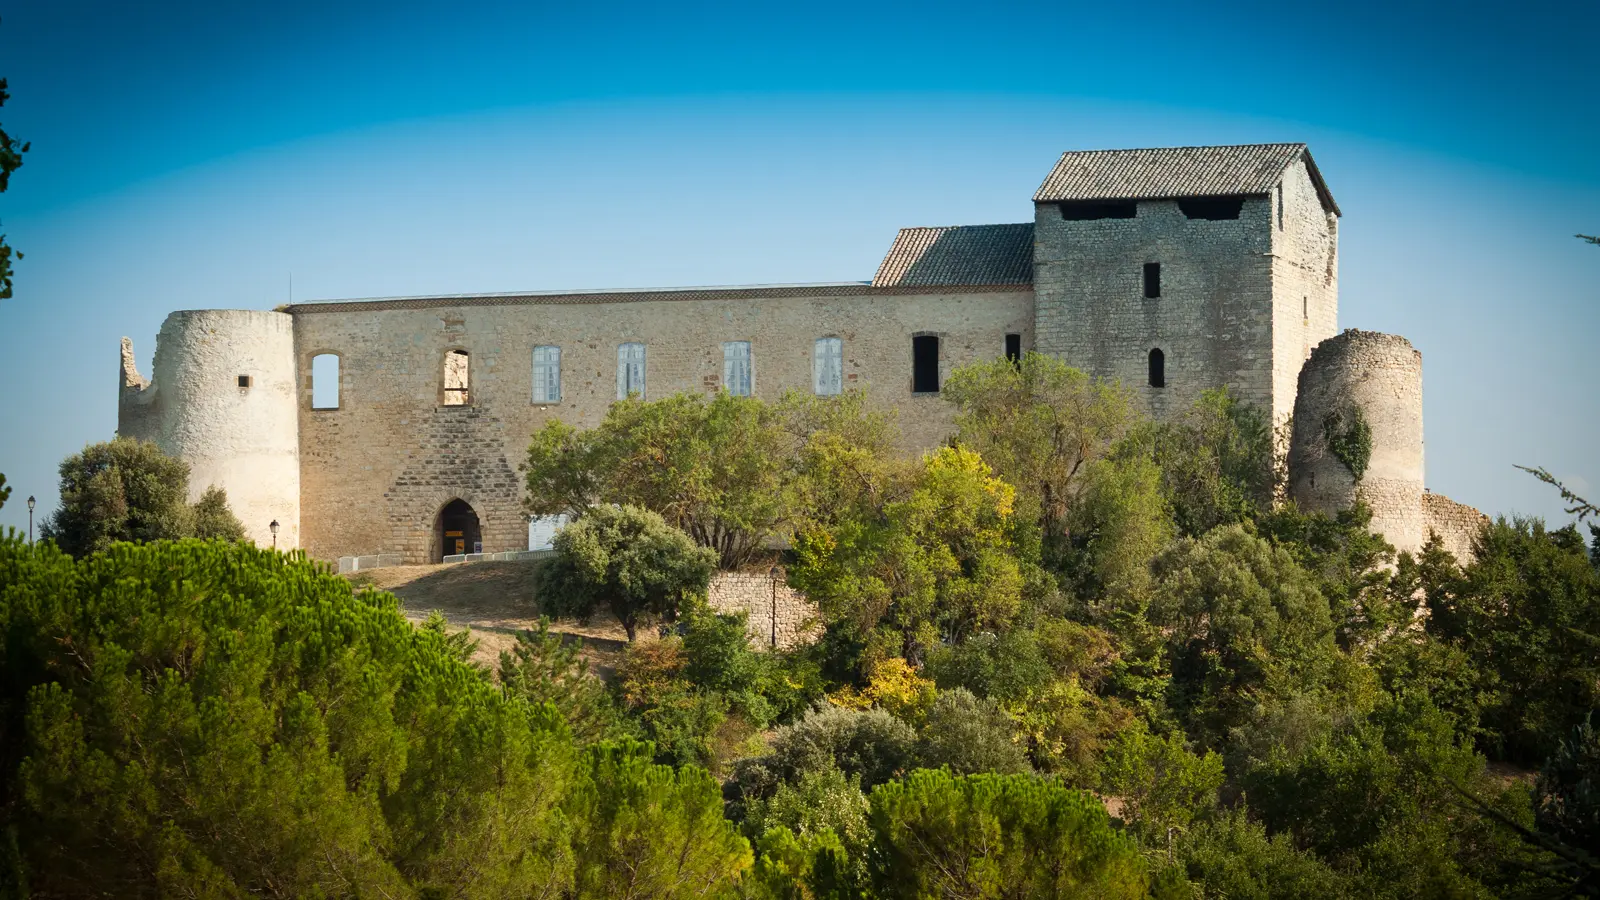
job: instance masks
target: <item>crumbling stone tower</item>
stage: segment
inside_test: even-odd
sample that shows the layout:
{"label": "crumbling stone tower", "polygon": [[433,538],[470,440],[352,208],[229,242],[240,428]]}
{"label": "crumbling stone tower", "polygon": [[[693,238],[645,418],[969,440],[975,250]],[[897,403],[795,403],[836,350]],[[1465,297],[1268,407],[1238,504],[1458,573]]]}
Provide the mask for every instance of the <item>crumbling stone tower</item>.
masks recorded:
{"label": "crumbling stone tower", "polygon": [[1340,212],[1304,143],[1066,152],[1035,194],[1034,288],[1036,349],[1098,376],[1116,378],[1136,392],[1158,418],[1185,409],[1204,390],[1225,384],[1281,421],[1292,412],[1299,366],[1316,344],[1337,329],[1337,223]]}
{"label": "crumbling stone tower", "polygon": [[293,317],[285,313],[243,310],[195,310],[170,313],[158,334],[152,379],[147,381],[137,372],[131,341],[123,338],[119,383],[119,435],[152,441],[190,465],[190,503],[213,484],[226,490],[230,505],[253,541],[264,547],[274,543],[270,522],[279,522],[276,545],[284,550],[300,546],[300,470]]}

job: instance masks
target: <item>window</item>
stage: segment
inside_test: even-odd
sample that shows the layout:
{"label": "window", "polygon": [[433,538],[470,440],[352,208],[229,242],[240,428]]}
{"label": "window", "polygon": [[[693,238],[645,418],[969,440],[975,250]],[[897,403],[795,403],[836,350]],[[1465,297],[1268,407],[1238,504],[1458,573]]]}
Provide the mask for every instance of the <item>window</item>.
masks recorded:
{"label": "window", "polygon": [[1284,200],[1283,185],[1280,181],[1276,188],[1277,225],[1279,230],[1283,230],[1284,226]]}
{"label": "window", "polygon": [[1181,198],[1177,204],[1186,217],[1190,219],[1217,220],[1239,220],[1244,201],[1244,197]]}
{"label": "window", "polygon": [[1149,379],[1149,386],[1159,388],[1165,387],[1164,352],[1157,348],[1151,350],[1148,357]]}
{"label": "window", "polygon": [[253,381],[252,376],[242,374],[237,376],[237,384],[240,389],[247,389],[252,387]]}
{"label": "window", "polygon": [[730,394],[737,396],[751,396],[753,392],[753,378],[750,342],[746,341],[723,342],[723,384]]}
{"label": "window", "polygon": [[843,376],[842,340],[837,337],[817,338],[814,344],[813,365],[814,392],[821,397],[842,394]]}
{"label": "window", "polygon": [[311,359],[311,371],[312,409],[340,409],[340,359],[336,354],[318,354]]}
{"label": "window", "polygon": [[1302,301],[1302,315],[1303,319],[1308,319],[1309,315],[1308,310],[1308,297],[1303,296]]}
{"label": "window", "polygon": [[1145,298],[1152,299],[1161,297],[1161,268],[1160,263],[1145,263],[1143,267],[1143,293]]}
{"label": "window", "polygon": [[1136,217],[1137,203],[1132,201],[1072,201],[1061,203],[1059,207],[1063,219],[1073,221],[1108,219],[1131,219]]}
{"label": "window", "polygon": [[542,345],[533,348],[532,402],[538,404],[559,403],[561,399],[560,360],[560,346]]}
{"label": "window", "polygon": [[469,353],[463,350],[451,350],[444,355],[442,401],[445,406],[463,406],[469,404],[470,368]]}
{"label": "window", "polygon": [[919,335],[913,337],[913,393],[935,393],[940,390],[939,367],[939,338],[935,335]]}
{"label": "window", "polygon": [[646,392],[646,349],[644,344],[631,342],[619,345],[618,350],[617,385],[617,394],[619,401],[635,394],[643,400]]}
{"label": "window", "polygon": [[1020,368],[1022,355],[1021,342],[1021,334],[1005,334],[1005,358],[1012,363],[1014,367]]}

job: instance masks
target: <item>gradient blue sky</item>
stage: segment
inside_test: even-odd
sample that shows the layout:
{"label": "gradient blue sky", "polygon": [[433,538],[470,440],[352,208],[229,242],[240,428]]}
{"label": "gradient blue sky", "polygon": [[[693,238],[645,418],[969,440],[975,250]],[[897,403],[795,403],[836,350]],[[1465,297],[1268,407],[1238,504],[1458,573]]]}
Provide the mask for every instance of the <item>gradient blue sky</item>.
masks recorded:
{"label": "gradient blue sky", "polygon": [[1600,251],[1570,237],[1600,231],[1598,4],[1590,2],[1485,6],[1354,2],[1335,4],[808,3],[787,6],[382,2],[0,2],[0,70],[13,92],[0,121],[34,147],[0,201],[0,225],[22,252],[15,299],[0,302],[0,468],[16,491],[0,523],[24,526],[28,493],[53,507],[59,459],[114,432],[117,339],[131,335],[146,373],[160,321],[174,308],[271,306],[294,300],[450,292],[867,279],[899,226],[1028,221],[1031,193],[1063,149],[1307,140],[1342,207],[1340,325],[1403,333],[1424,352],[1429,487],[1492,513],[1529,512],[1565,521],[1554,494],[1510,466],[1542,463],[1580,488],[1600,493],[1594,348],[1600,341]]}

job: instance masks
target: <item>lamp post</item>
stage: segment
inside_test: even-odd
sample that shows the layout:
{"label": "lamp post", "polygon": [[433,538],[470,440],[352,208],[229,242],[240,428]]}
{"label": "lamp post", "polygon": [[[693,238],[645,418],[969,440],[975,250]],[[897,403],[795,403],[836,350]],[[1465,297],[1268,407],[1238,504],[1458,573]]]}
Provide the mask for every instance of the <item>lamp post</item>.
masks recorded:
{"label": "lamp post", "polygon": [[29,513],[29,541],[30,547],[33,543],[33,513],[36,503],[35,497],[31,495],[27,499],[26,503]]}
{"label": "lamp post", "polygon": [[280,526],[278,521],[275,519],[270,522],[269,528],[273,539],[273,549],[276,550],[277,538]]}

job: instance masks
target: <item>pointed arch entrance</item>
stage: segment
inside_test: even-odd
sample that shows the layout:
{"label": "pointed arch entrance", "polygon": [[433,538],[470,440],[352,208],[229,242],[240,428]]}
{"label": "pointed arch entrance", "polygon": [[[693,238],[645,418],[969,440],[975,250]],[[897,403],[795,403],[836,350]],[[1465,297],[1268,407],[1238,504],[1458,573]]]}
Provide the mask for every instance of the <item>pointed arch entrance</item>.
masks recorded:
{"label": "pointed arch entrance", "polygon": [[440,510],[435,524],[436,544],[435,561],[442,561],[443,556],[481,552],[482,536],[479,518],[475,510],[466,502],[458,498],[450,501]]}

